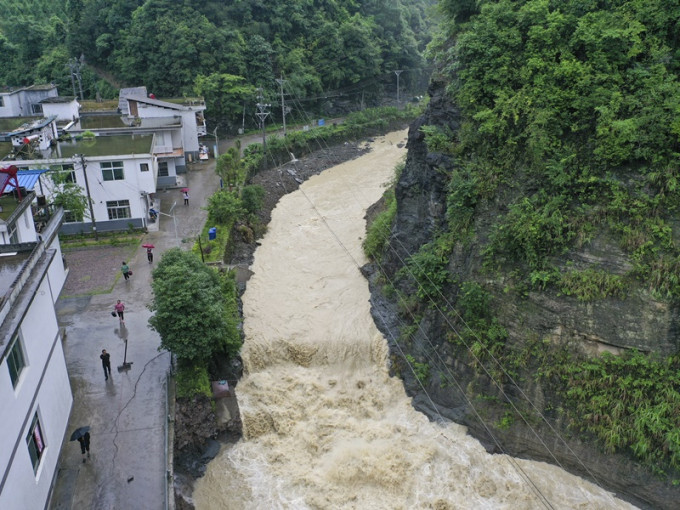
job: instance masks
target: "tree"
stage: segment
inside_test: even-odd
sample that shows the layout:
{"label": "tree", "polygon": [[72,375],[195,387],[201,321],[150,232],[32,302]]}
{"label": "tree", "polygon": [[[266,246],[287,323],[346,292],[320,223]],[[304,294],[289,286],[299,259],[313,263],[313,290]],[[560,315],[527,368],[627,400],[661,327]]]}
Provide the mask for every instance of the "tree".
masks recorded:
{"label": "tree", "polygon": [[231,147],[223,154],[219,156],[216,165],[216,172],[220,177],[223,183],[230,188],[236,185],[240,179],[243,167],[243,163],[240,154],[240,141],[237,140],[235,147]]}
{"label": "tree", "polygon": [[193,253],[174,248],[166,252],[152,274],[153,299],[148,308],[155,314],[149,320],[150,327],[161,335],[161,344],[159,348],[169,350],[182,362],[204,362],[220,351],[227,354],[236,354],[240,343],[239,333],[229,312],[232,307],[232,299],[226,299],[223,291],[226,287],[215,270],[203,264]]}
{"label": "tree", "polygon": [[228,226],[245,213],[241,200],[232,192],[221,190],[210,196],[208,200],[208,210],[210,219],[219,224]]}
{"label": "tree", "polygon": [[72,176],[70,171],[64,171],[60,169],[51,170],[50,175],[51,185],[47,184],[51,194],[53,204],[64,209],[68,221],[83,221],[84,218],[89,218],[88,198],[83,193],[83,188],[71,180]]}
{"label": "tree", "polygon": [[208,75],[197,75],[194,84],[194,93],[205,98],[207,114],[213,119],[224,122],[231,126],[240,125],[244,104],[252,101],[255,96],[255,87],[245,83],[244,77],[223,73],[212,73]]}

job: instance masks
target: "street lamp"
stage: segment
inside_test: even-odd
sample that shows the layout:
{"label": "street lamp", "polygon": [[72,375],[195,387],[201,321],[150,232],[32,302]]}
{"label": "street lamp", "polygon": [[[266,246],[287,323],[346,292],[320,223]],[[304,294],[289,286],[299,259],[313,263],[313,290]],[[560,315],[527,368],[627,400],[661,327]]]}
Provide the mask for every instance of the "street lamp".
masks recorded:
{"label": "street lamp", "polygon": [[[176,218],[174,213],[172,214],[162,213],[164,212],[159,211],[158,214],[160,215],[164,215],[170,217],[172,217],[174,225],[175,236],[177,245],[179,248],[179,243],[178,236]],[[169,212],[172,213],[176,205],[176,201],[175,201]]]}
{"label": "street lamp", "polygon": [[218,144],[217,127],[216,127],[213,132],[213,136],[215,137],[214,156],[216,160],[218,157]]}

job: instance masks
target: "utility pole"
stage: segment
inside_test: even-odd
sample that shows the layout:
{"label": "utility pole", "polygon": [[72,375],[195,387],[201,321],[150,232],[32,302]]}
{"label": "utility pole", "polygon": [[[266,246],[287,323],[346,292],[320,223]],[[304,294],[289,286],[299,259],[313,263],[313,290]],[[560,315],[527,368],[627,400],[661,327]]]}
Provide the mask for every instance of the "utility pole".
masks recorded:
{"label": "utility pole", "polygon": [[94,234],[95,240],[98,240],[98,236],[96,224],[94,214],[90,192],[89,183],[86,170],[86,162],[83,154],[80,154],[79,156],[83,171],[86,186],[86,190],[89,208],[91,217],[92,225],[92,229]]}
{"label": "utility pole", "polygon": [[398,70],[394,71],[397,77],[397,97],[398,109],[400,106],[400,84],[399,86],[400,80],[400,74],[404,71],[402,70]]}
{"label": "utility pole", "polygon": [[271,113],[267,109],[272,105],[263,103],[262,89],[260,87],[258,90],[258,103],[256,104],[258,111],[255,113],[259,120],[261,126],[263,139],[263,153],[266,157],[266,143],[265,118]]}
{"label": "utility pole", "polygon": [[280,84],[281,98],[282,115],[283,123],[283,134],[285,138],[286,132],[286,120],[285,118],[286,114],[286,110],[284,96],[283,85],[286,80],[285,80],[281,77],[282,78],[275,80]]}
{"label": "utility pole", "polygon": [[81,73],[80,69],[84,63],[84,54],[79,59],[73,58],[69,59],[68,66],[70,70],[73,90],[73,94],[77,97],[74,78],[77,79],[80,93],[80,99],[83,100],[84,99],[82,87],[82,80]]}

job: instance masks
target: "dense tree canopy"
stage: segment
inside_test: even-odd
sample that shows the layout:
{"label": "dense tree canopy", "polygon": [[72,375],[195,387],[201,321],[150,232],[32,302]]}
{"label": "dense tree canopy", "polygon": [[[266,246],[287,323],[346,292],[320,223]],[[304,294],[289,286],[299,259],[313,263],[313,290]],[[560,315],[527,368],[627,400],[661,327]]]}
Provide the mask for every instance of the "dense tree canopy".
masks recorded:
{"label": "dense tree canopy", "polygon": [[[244,86],[261,87],[268,102],[278,97],[279,88],[275,79],[286,78],[286,93],[293,98],[318,98],[332,90],[345,95],[378,94],[395,86],[394,70],[402,69],[401,86],[405,90],[428,83],[422,53],[429,40],[430,27],[426,19],[426,10],[435,0],[304,0],[300,1],[278,0],[199,1],[195,0],[27,0],[20,2],[0,0],[0,85],[16,86],[54,81],[65,95],[71,88],[68,60],[83,57],[86,66],[82,69],[84,94],[91,99],[98,92],[104,96],[115,94],[114,87],[144,85],[158,96],[190,95],[205,89],[205,82],[197,84],[197,77],[229,75],[242,78]],[[217,115],[230,115],[228,111],[220,110]]]}
{"label": "dense tree canopy", "polygon": [[213,355],[219,353],[234,354],[240,346],[240,337],[236,322],[235,308],[236,304],[234,289],[226,282],[222,281],[216,270],[203,264],[195,254],[178,249],[167,250],[152,274],[153,278],[152,285],[154,296],[150,308],[155,314],[148,320],[151,327],[161,335],[161,348],[169,350],[181,360],[191,362],[208,360]]}
{"label": "dense tree canopy", "polygon": [[[439,169],[448,179],[446,226],[408,260],[409,278],[419,284],[417,296],[424,301],[454,287],[470,336],[468,345],[452,334],[451,342],[461,346],[461,358],[469,348],[475,357],[491,356],[510,371],[529,363],[527,379],[534,377],[561,396],[559,418],[575,430],[597,436],[608,452],[629,451],[661,475],[680,468],[678,417],[680,397],[677,391],[678,352],[641,354],[632,350],[620,356],[586,356],[547,341],[524,359],[517,353],[530,344],[537,330],[525,330],[503,317],[501,293],[512,296],[519,308],[531,302],[529,295],[586,302],[593,307],[626,301],[639,311],[644,303],[664,303],[675,310],[680,302],[680,244],[677,227],[680,210],[680,0],[643,0],[442,0],[439,6],[448,19],[430,52],[440,65],[437,81],[445,85],[458,114],[421,128],[430,152],[443,153],[456,163]],[[468,274],[455,265],[467,249],[479,257],[481,268]],[[607,249],[602,258],[581,256],[599,244]],[[626,264],[610,264],[609,253],[617,253]],[[505,326],[514,330],[516,337],[510,339]]]}

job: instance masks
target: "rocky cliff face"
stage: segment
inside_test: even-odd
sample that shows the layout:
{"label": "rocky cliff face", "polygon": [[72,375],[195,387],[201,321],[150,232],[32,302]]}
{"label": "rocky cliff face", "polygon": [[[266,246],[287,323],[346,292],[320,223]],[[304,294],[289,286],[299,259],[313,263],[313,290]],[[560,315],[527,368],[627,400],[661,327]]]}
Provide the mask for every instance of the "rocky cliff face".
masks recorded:
{"label": "rocky cliff face", "polygon": [[[558,411],[562,404],[553,387],[535,382],[530,356],[524,365],[507,370],[487,364],[482,371],[467,347],[449,341],[453,329],[466,326],[445,310],[455,309],[460,289],[452,283],[441,297],[441,306],[418,310],[419,328],[408,340],[399,340],[401,350],[430,366],[424,392],[395,348],[393,359],[394,372],[402,376],[415,406],[433,419],[447,418],[463,424],[491,451],[551,462],[593,481],[642,508],[676,508],[679,491],[624,454],[605,455],[594,439],[575,435]],[[507,201],[497,198],[475,207],[473,238],[454,247],[448,266],[452,281],[479,281],[492,296],[491,306],[498,321],[507,331],[506,345],[522,350],[529,341],[539,341],[532,356],[540,356],[541,345],[565,346],[590,356],[606,351],[616,354],[630,348],[669,354],[678,351],[678,310],[672,306],[652,299],[642,286],[622,297],[586,302],[548,290],[523,290],[510,285],[511,271],[490,274],[482,270],[482,252],[495,218],[507,210]],[[385,280],[398,281],[397,273],[411,254],[433,239],[435,232],[445,226],[448,178],[456,163],[449,155],[429,152],[420,128],[425,125],[458,130],[460,121],[456,107],[447,100],[442,84],[433,83],[430,91],[431,99],[427,112],[410,126],[406,166],[395,189],[398,210],[386,256],[381,265],[369,265],[364,269],[371,283],[375,321],[389,339],[397,339],[413,317],[380,292]],[[625,274],[631,263],[605,229],[595,234],[591,241],[560,256],[557,266],[577,268],[600,267],[613,274]],[[510,409],[528,417],[509,424],[502,419]]]}

